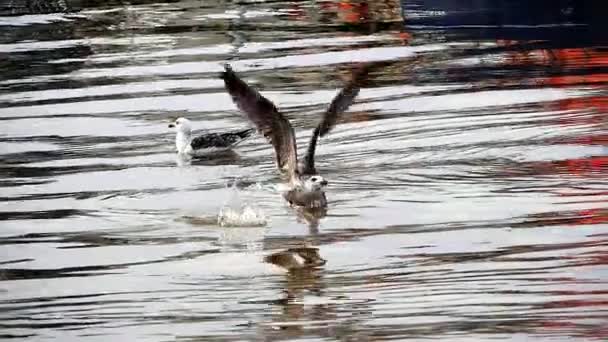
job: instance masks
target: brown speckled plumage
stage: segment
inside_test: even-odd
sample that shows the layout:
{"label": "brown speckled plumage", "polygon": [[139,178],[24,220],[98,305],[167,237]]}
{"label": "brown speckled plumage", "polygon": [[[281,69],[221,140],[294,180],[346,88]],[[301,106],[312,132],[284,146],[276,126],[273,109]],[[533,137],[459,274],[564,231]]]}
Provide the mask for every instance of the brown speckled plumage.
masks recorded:
{"label": "brown speckled plumage", "polygon": [[[367,75],[370,69],[369,64],[356,69],[350,82],[336,95],[323,115],[321,121],[313,131],[306,154],[300,164],[298,164],[297,149],[294,130],[290,123],[271,101],[267,99],[241,79],[236,74],[229,65],[225,65],[225,70],[221,76],[224,81],[226,89],[236,105],[255,126],[260,133],[264,135],[274,148],[278,168],[287,171],[292,189],[284,194],[285,199],[292,205],[313,208],[325,207],[327,203],[323,188],[327,183],[322,177],[318,176],[315,166],[315,152],[318,139],[324,136],[334,127],[342,113],[347,110],[354,101],[359,92],[360,84]],[[306,186],[312,184],[310,188]]]}

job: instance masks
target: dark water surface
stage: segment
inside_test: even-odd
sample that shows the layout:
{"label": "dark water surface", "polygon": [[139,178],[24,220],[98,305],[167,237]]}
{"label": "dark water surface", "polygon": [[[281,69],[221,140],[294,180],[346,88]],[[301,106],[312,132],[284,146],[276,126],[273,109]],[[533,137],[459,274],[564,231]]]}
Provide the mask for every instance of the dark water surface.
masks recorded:
{"label": "dark water surface", "polygon": [[[608,53],[605,30],[591,2],[555,1],[528,7],[522,2],[410,1],[349,2],[345,1],[63,1],[56,6],[13,0],[22,7],[0,8],[0,187],[0,336],[35,340],[100,341],[322,340],[436,339],[454,341],[608,341]],[[319,115],[348,76],[355,62],[391,60],[389,65],[372,73],[344,121],[319,144],[317,166],[330,181],[328,214],[317,226],[309,224],[284,204],[276,185],[281,183],[270,148],[260,136],[241,145],[234,153],[177,165],[168,120],[187,115],[198,129],[227,130],[246,126],[217,76],[226,60],[291,117],[300,143],[305,143]],[[238,179],[239,199],[263,211],[269,220],[267,227],[219,228],[214,219],[235,193],[226,186]],[[326,265],[286,272],[262,260],[265,255],[300,246],[318,247]]]}

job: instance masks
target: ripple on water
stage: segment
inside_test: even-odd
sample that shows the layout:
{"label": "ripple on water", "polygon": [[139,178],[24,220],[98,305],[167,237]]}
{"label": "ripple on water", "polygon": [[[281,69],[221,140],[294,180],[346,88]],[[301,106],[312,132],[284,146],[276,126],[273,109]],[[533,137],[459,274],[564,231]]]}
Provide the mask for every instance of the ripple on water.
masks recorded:
{"label": "ripple on water", "polygon": [[[1,9],[3,72],[0,76],[0,317],[1,337],[56,338],[71,340],[143,339],[226,340],[403,340],[407,339],[577,341],[606,340],[607,210],[606,55],[592,5],[517,2],[489,4],[473,9],[460,2],[390,1],[258,2],[222,4],[184,1],[143,1],[126,5],[92,1],[79,5],[70,0],[61,3],[73,13],[49,13],[56,7],[32,1],[9,17]],[[247,126],[216,76],[226,61],[281,109],[294,125],[298,146],[304,148],[319,117],[358,62],[391,61],[369,75],[355,103],[332,132],[318,142],[317,167],[329,181],[327,216],[317,222],[308,221],[282,201],[283,179],[276,171],[272,151],[262,136],[253,137],[229,154],[185,161],[175,157],[168,121],[180,115],[191,118],[197,130],[224,131]]]}

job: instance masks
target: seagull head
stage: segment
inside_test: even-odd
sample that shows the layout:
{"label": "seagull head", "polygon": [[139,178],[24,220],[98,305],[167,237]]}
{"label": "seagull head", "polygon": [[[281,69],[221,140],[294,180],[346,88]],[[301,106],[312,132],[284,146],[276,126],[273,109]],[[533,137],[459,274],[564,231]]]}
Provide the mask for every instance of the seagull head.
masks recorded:
{"label": "seagull head", "polygon": [[304,180],[303,188],[309,191],[319,191],[324,189],[328,184],[327,180],[325,180],[322,176],[318,175],[313,175]]}
{"label": "seagull head", "polygon": [[191,132],[192,128],[190,120],[186,119],[187,118],[180,117],[173,122],[169,124],[168,128],[175,128],[178,132],[187,133],[189,134]]}

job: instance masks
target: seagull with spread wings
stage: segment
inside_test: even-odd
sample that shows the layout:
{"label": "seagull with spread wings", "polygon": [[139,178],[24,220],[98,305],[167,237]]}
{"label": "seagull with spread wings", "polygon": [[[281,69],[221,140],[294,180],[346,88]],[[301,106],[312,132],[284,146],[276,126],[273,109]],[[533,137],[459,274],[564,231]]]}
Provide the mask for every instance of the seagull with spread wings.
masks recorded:
{"label": "seagull with spread wings", "polygon": [[323,177],[319,175],[315,167],[315,151],[318,138],[324,136],[335,126],[340,114],[350,107],[359,92],[359,83],[362,77],[367,74],[369,68],[365,67],[360,69],[351,80],[334,98],[325,112],[319,124],[314,130],[307,150],[303,160],[298,161],[296,141],[294,130],[291,124],[272,102],[264,97],[256,90],[240,79],[227,63],[222,74],[226,89],[237,106],[274,147],[276,160],[278,168],[287,172],[291,189],[284,194],[285,199],[293,206],[308,208],[325,208],[327,204],[324,190],[328,183]]}

